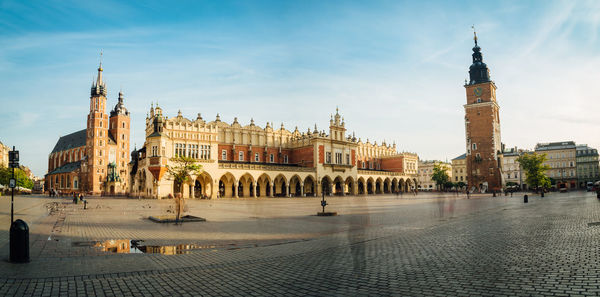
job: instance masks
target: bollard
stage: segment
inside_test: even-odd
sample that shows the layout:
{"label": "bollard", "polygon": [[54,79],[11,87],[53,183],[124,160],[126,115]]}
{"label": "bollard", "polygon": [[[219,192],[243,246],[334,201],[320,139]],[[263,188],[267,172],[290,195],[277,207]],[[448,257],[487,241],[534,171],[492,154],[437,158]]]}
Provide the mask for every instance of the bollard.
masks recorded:
{"label": "bollard", "polygon": [[83,200],[84,205],[84,209],[87,209],[87,202],[88,204],[87,200]]}
{"label": "bollard", "polygon": [[544,191],[541,192],[541,197],[544,197]]}
{"label": "bollard", "polygon": [[11,224],[10,233],[10,262],[19,263],[25,263],[30,261],[29,254],[29,229],[27,224],[23,220],[18,219]]}
{"label": "bollard", "polygon": [[528,195],[524,195],[524,203],[528,203]]}

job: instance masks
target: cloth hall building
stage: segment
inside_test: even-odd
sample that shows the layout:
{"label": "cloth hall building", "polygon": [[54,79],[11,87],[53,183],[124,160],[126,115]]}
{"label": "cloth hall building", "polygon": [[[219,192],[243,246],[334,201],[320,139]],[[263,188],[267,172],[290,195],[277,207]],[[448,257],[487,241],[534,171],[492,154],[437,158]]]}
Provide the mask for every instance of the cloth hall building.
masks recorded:
{"label": "cloth hall building", "polygon": [[[218,114],[214,121],[205,121],[200,114],[194,119],[184,118],[181,113],[171,118],[165,117],[161,108],[152,106],[146,121],[146,134],[144,146],[132,152],[132,160],[130,164],[130,195],[162,198],[174,193],[176,188],[187,198],[252,197],[296,197],[328,195],[351,195],[391,193],[416,189],[418,167],[418,156],[413,153],[398,153],[394,144],[364,142],[353,135],[348,135],[345,122],[338,112],[330,118],[328,133],[317,129],[300,132],[297,128],[293,131],[286,130],[283,124],[277,129],[270,122],[263,128],[255,124],[253,120],[247,125],[240,124],[236,117],[231,124],[221,121]],[[186,184],[177,185],[167,172],[167,166],[174,163],[171,159],[178,155],[195,158],[202,166],[202,172],[196,176],[192,176]]]}

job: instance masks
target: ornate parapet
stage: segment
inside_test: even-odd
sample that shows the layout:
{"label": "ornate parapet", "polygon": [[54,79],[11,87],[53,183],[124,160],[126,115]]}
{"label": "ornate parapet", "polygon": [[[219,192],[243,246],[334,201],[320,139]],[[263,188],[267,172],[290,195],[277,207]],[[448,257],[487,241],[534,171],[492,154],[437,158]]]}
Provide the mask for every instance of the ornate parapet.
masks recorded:
{"label": "ornate parapet", "polygon": [[229,162],[225,163],[223,162],[219,162],[219,169],[233,169],[252,170],[275,171],[285,171],[308,172],[314,172],[314,168],[302,167],[286,165],[278,164],[273,164],[255,163],[257,164],[249,163],[241,163]]}

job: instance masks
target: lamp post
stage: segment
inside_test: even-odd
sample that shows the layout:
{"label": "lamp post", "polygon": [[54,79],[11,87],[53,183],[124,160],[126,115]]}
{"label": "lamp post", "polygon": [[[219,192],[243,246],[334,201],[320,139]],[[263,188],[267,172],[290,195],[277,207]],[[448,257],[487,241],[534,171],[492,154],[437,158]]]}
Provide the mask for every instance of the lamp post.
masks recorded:
{"label": "lamp post", "polygon": [[9,152],[9,167],[12,168],[12,176],[9,182],[9,186],[12,190],[11,191],[11,225],[14,221],[14,190],[16,186],[15,172],[15,168],[18,168],[19,164],[19,151],[16,151],[14,146],[13,145],[13,150]]}

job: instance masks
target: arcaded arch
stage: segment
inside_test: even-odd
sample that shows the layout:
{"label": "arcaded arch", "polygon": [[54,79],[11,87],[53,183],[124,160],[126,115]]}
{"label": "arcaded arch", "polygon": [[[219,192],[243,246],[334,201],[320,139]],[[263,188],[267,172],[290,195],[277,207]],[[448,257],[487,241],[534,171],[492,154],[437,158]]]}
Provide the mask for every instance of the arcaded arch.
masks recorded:
{"label": "arcaded arch", "polygon": [[288,181],[286,177],[282,174],[280,174],[275,177],[273,181],[274,187],[274,195],[284,197],[288,195]]}
{"label": "arcaded arch", "polygon": [[391,182],[389,178],[386,178],[383,182],[383,193],[389,194],[390,192],[391,194]]}
{"label": "arcaded arch", "polygon": [[249,173],[246,173],[240,177],[238,185],[238,196],[241,197],[252,197],[254,196],[255,186],[255,181],[253,176]]}
{"label": "arcaded arch", "polygon": [[334,180],[333,181],[333,194],[336,195],[342,195],[344,194],[344,190],[345,184],[344,179],[340,176],[336,176]]}
{"label": "arcaded arch", "polygon": [[289,193],[293,196],[297,197],[301,197],[303,193],[302,186],[302,181],[300,177],[296,174],[290,178],[289,187]]}
{"label": "arcaded arch", "polygon": [[316,194],[316,182],[313,176],[312,175],[308,175],[304,180],[303,185],[304,183],[304,192],[305,196],[315,196]]}
{"label": "arcaded arch", "polygon": [[361,195],[366,194],[366,188],[365,179],[363,177],[359,177],[357,183],[357,189],[358,193],[356,194]]}
{"label": "arcaded arch", "polygon": [[350,195],[356,195],[355,190],[355,185],[354,178],[350,176],[348,176],[345,181],[345,194]]}
{"label": "arcaded arch", "polygon": [[213,181],[212,177],[206,172],[204,170],[202,173],[197,176],[194,182],[193,189],[195,199],[196,198],[213,198],[211,197]]}
{"label": "arcaded arch", "polygon": [[237,191],[236,187],[235,186],[237,182],[237,181],[232,173],[228,172],[224,173],[219,180],[219,197],[226,197],[230,198],[232,197],[236,197]]}
{"label": "arcaded arch", "polygon": [[257,187],[256,191],[258,197],[272,197],[272,180],[271,178],[268,174],[264,173],[258,177],[257,182]]}

